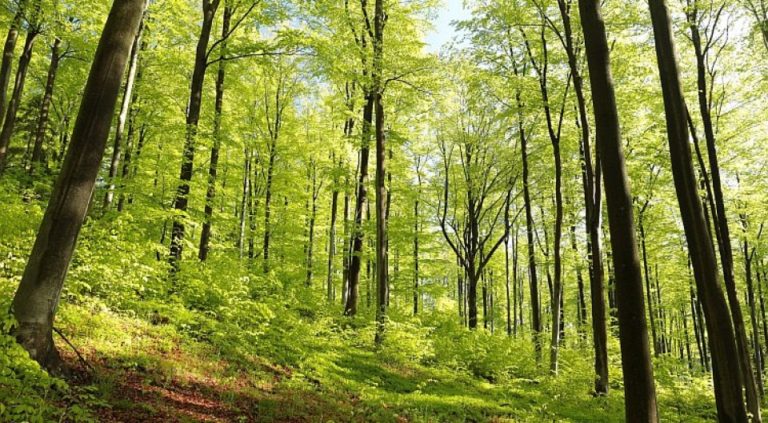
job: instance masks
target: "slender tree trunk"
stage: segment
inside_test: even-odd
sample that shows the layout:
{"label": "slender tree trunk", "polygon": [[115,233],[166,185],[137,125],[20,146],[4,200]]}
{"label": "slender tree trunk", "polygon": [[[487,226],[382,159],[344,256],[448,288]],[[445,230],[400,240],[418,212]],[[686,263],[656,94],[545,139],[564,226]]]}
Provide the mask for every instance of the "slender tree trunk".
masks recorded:
{"label": "slender tree trunk", "polygon": [[659,329],[661,334],[660,339],[660,349],[662,354],[670,352],[670,344],[671,334],[667,334],[666,327],[666,314],[663,305],[659,276],[658,263],[655,264],[655,276],[654,280],[655,284],[657,317],[659,322]]}
{"label": "slender tree trunk", "polygon": [[344,242],[343,257],[342,293],[341,298],[342,305],[346,305],[349,291],[349,273],[351,258],[351,249],[350,251],[351,243],[347,244],[346,240],[351,239],[349,235],[349,217],[350,201],[348,189],[349,184],[347,179],[347,184],[345,184],[344,199],[344,231],[343,238]]}
{"label": "slender tree trunk", "polygon": [[14,333],[18,342],[29,352],[31,357],[46,368],[53,369],[59,367],[60,359],[52,340],[52,328],[68,266],[91,198],[102,158],[132,41],[137,31],[144,7],[144,0],[115,0],[102,33],[93,61],[70,144],[61,172],[57,179],[20,284],[13,301],[12,309],[18,325]]}
{"label": "slender tree trunk", "polygon": [[351,233],[351,253],[348,280],[348,294],[344,314],[348,316],[354,316],[357,312],[359,297],[359,286],[364,236],[362,225],[363,211],[367,198],[368,168],[371,132],[375,95],[374,91],[366,90],[366,103],[363,110],[362,135],[362,141],[360,153],[360,160],[354,216]]}
{"label": "slender tree trunk", "polygon": [[244,258],[245,250],[246,224],[247,211],[251,185],[250,183],[251,165],[251,152],[249,148],[244,149],[244,164],[241,201],[239,209],[240,210],[239,219],[239,232],[237,245],[240,258]]}
{"label": "slender tree trunk", "polygon": [[[765,303],[762,287],[762,282],[761,273],[759,267],[755,272],[756,279],[758,292],[758,297],[760,305],[761,326],[763,334],[763,338],[765,342],[768,342],[768,320],[766,320]],[[763,364],[765,365],[765,361]]]}
{"label": "slender tree trunk", "polygon": [[512,265],[513,295],[514,299],[513,306],[513,334],[517,337],[518,330],[522,330],[523,322],[523,293],[522,278],[519,278],[518,273],[518,252],[519,248],[518,235],[518,227],[515,225],[512,249]]}
{"label": "slender tree trunk", "polygon": [[[608,383],[607,336],[605,310],[604,277],[600,244],[601,206],[600,164],[598,156],[593,166],[591,147],[591,139],[587,105],[583,89],[583,80],[573,40],[570,12],[570,6],[566,1],[558,0],[558,4],[565,31],[564,44],[568,58],[569,68],[572,74],[578,109],[578,126],[581,131],[580,151],[582,163],[582,179],[584,191],[585,207],[585,226],[588,238],[587,247],[590,269],[590,288],[591,294],[593,339],[595,354],[595,369],[597,377],[595,383],[595,391],[598,395],[607,393]],[[582,309],[585,314],[585,304]]]}
{"label": "slender tree trunk", "polygon": [[61,55],[60,51],[61,39],[56,37],[51,48],[51,56],[43,98],[41,103],[38,121],[36,127],[34,145],[31,158],[31,164],[29,169],[30,175],[34,175],[38,172],[39,168],[44,166],[43,153],[43,145],[48,126],[50,107],[52,98]]}
{"label": "slender tree trunk", "polygon": [[419,250],[420,213],[419,212],[421,189],[421,176],[417,167],[417,173],[418,189],[414,203],[414,236],[413,243],[414,249],[413,253],[414,257],[414,269],[413,304],[413,313],[415,317],[418,313],[419,309],[420,285]]}
{"label": "slender tree trunk", "polygon": [[[587,309],[584,291],[584,283],[582,275],[581,267],[577,265],[576,271],[578,292],[577,305],[577,321],[580,331],[582,331],[587,321]],[[575,224],[570,227],[571,246],[578,260],[579,255],[579,251],[576,240],[576,227]]]}
{"label": "slender tree trunk", "polygon": [[387,150],[384,132],[384,118],[382,74],[383,70],[383,32],[387,17],[384,11],[383,0],[376,0],[374,6],[373,73],[373,86],[375,110],[376,168],[376,228],[377,232],[376,247],[376,266],[377,300],[376,319],[377,323],[375,341],[376,345],[381,345],[383,341],[389,294],[388,255],[388,219],[389,189],[386,184],[387,170]]}
{"label": "slender tree trunk", "polygon": [[689,370],[692,371],[694,367],[691,350],[690,333],[688,327],[688,321],[687,314],[685,306],[681,306],[680,313],[681,313],[683,334],[685,338],[685,344],[686,354]]}
{"label": "slender tree trunk", "polygon": [[306,280],[305,282],[307,287],[311,286],[314,273],[314,241],[315,227],[317,212],[317,206],[318,188],[316,163],[311,163],[311,192],[310,190],[311,199],[308,234],[307,259]]}
{"label": "slender tree trunk", "polygon": [[[30,27],[27,33],[21,57],[20,57],[13,89],[12,94],[7,107],[5,118],[0,135],[0,173],[4,172],[7,165],[8,151],[11,139],[14,133],[18,110],[21,104],[28,68],[32,58],[34,43],[40,33],[38,28],[34,27]],[[37,8],[39,8],[39,3],[37,3]]]}
{"label": "slender tree trunk", "polygon": [[115,191],[115,179],[118,174],[126,125],[131,107],[132,93],[134,89],[139,61],[139,56],[143,26],[143,18],[133,43],[121,106],[118,118],[108,174],[108,184],[103,203],[103,211],[107,211],[113,202]]}
{"label": "slender tree trunk", "polygon": [[[333,279],[334,269],[333,264],[336,251],[336,224],[338,212],[339,184],[338,177],[334,177],[334,182],[331,199],[331,218],[329,231],[327,273],[326,286],[328,302],[333,302],[334,298]],[[337,169],[341,169],[343,161],[340,161]],[[335,165],[335,152],[332,157],[332,161]]]}
{"label": "slender tree trunk", "polygon": [[639,213],[638,223],[641,240],[641,247],[643,267],[643,273],[645,282],[648,313],[651,329],[653,345],[654,356],[658,357],[660,352],[660,346],[657,335],[656,316],[653,306],[654,301],[652,295],[650,279],[650,273],[647,254],[644,221],[644,211],[648,203],[646,203]]}
{"label": "slender tree trunk", "polygon": [[[527,144],[527,135],[525,131],[523,117],[523,106],[520,90],[516,90],[516,96],[518,111],[518,124],[519,138],[521,145],[523,192],[526,223],[529,277],[531,312],[531,327],[537,361],[541,361],[541,334],[542,330],[541,313],[539,301],[538,283],[535,254],[534,235],[534,225],[533,220],[529,181],[529,170]],[[515,66],[515,73],[518,74],[517,69]]]}
{"label": "slender tree trunk", "polygon": [[614,266],[619,281],[617,291],[622,359],[625,388],[625,416],[627,422],[658,422],[658,414],[652,365],[648,342],[640,265],[637,251],[631,195],[625,166],[621,140],[619,118],[610,67],[609,49],[599,0],[579,0],[579,4],[591,81],[599,153],[604,172],[604,179],[608,208]]}
{"label": "slender tree trunk", "polygon": [[268,273],[270,269],[269,259],[270,255],[271,225],[271,208],[273,191],[272,189],[274,174],[274,168],[276,157],[276,134],[274,134],[269,145],[269,156],[266,180],[265,193],[265,217],[264,226],[263,249],[263,269],[264,273]]}
{"label": "slender tree trunk", "polygon": [[561,246],[563,215],[562,174],[562,163],[559,140],[553,144],[555,168],[555,202],[556,212],[553,249],[554,251],[554,272],[552,310],[552,334],[550,356],[550,371],[556,374],[558,371],[558,356],[561,339],[561,328],[563,313],[562,307],[563,293],[561,255]]}
{"label": "slender tree trunk", "polygon": [[[511,336],[513,332],[512,316],[511,305],[512,305],[510,283],[510,271],[509,267],[510,263],[509,256],[509,250],[510,234],[508,230],[504,242],[505,273],[505,284],[506,306],[506,328],[507,336]],[[510,205],[511,201],[508,199],[505,206],[505,214],[504,219],[506,228],[510,228]]]}
{"label": "slender tree trunk", "polygon": [[[193,173],[195,147],[201,110],[205,75],[207,69],[208,49],[213,23],[219,4],[221,0],[202,0],[202,7],[203,17],[199,39],[197,44],[190,90],[190,95],[186,117],[186,133],[183,151],[178,188],[174,202],[174,209],[179,212],[182,216],[187,212],[190,188],[190,183]],[[183,243],[185,232],[185,226],[183,218],[176,217],[173,221],[171,236],[169,261],[172,277],[180,270],[180,261],[182,257]]]}
{"label": "slender tree trunk", "polygon": [[256,170],[256,166],[258,163],[258,156],[253,152],[253,157],[251,165],[251,173],[249,177],[249,188],[248,211],[248,224],[249,228],[248,235],[248,252],[249,266],[252,266],[255,256],[256,218],[259,199],[257,197],[257,189],[255,180],[258,178],[258,170]]}
{"label": "slender tree trunk", "polygon": [[225,79],[225,62],[223,58],[226,54],[226,37],[230,30],[231,14],[232,14],[231,7],[225,6],[223,14],[222,31],[222,41],[219,47],[219,60],[217,76],[215,86],[214,124],[212,136],[213,143],[209,165],[208,184],[206,195],[206,199],[203,222],[199,247],[198,257],[201,262],[207,259],[210,249],[211,230],[218,172],[218,164],[221,145],[221,128],[223,104]]}
{"label": "slender tree trunk", "polygon": [[743,375],[743,381],[746,393],[748,411],[752,414],[753,422],[761,422],[761,406],[757,391],[757,386],[751,366],[746,330],[735,284],[733,268],[734,266],[729,227],[724,202],[714,130],[711,114],[711,105],[708,96],[707,75],[706,64],[708,51],[703,48],[699,27],[699,14],[698,9],[695,5],[687,14],[697,63],[697,82],[699,106],[705,135],[714,202],[715,207],[712,211],[715,232],[722,265],[727,297],[729,305],[735,333],[739,364]]}
{"label": "slender tree trunk", "polygon": [[734,341],[735,335],[728,307],[721,290],[714,248],[708,233],[698,192],[692,161],[687,124],[687,113],[680,80],[668,9],[665,0],[650,0],[650,8],[655,37],[655,43],[666,113],[668,135],[673,174],[696,281],[706,319],[713,362],[715,392],[719,421],[724,422],[743,422],[748,420],[742,393],[742,375],[737,348]]}
{"label": "slender tree trunk", "polygon": [[0,125],[5,116],[7,101],[7,90],[9,85],[14,52],[17,43],[19,31],[28,1],[24,0],[19,2],[18,8],[11,22],[4,46],[2,60],[0,64]]}
{"label": "slender tree trunk", "polygon": [[762,378],[763,360],[762,351],[760,343],[760,336],[757,315],[757,308],[755,298],[755,292],[753,284],[753,278],[752,263],[754,255],[750,248],[747,236],[747,217],[742,215],[741,218],[744,232],[743,247],[742,252],[744,256],[745,275],[747,291],[747,296],[750,313],[750,321],[752,328],[752,340],[756,374],[755,378],[761,399],[764,395],[764,390]]}

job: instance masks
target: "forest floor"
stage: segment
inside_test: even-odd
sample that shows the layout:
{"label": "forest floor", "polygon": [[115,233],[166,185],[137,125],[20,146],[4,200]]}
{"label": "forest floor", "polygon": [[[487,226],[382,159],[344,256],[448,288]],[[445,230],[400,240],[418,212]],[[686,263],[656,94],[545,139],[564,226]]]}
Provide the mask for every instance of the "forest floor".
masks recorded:
{"label": "forest floor", "polygon": [[[80,388],[93,393],[88,406],[97,420],[105,422],[239,422],[243,421],[276,422],[529,422],[554,421],[585,422],[623,422],[623,407],[620,386],[614,386],[609,397],[593,397],[582,381],[571,377],[509,378],[490,380],[459,370],[389,359],[354,342],[320,342],[329,348],[315,348],[294,366],[275,364],[281,359],[245,354],[236,357],[210,343],[191,339],[166,322],[155,325],[147,320],[83,306],[67,306],[60,324],[61,330],[84,357],[90,369],[83,365],[72,349],[59,336],[57,343],[68,363],[88,377],[80,377]],[[659,387],[665,421],[693,422],[709,420],[711,410],[701,408],[701,394],[684,396],[682,383],[678,388]]]}

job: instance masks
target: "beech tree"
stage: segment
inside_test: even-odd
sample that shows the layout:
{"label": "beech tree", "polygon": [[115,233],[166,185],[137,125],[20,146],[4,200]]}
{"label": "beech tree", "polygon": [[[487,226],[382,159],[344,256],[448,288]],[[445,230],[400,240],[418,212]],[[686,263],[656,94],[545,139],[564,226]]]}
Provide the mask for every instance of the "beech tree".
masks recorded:
{"label": "beech tree", "polygon": [[688,113],[683,96],[667,6],[665,0],[652,0],[650,4],[659,69],[665,106],[670,153],[677,195],[697,285],[706,319],[712,358],[718,416],[723,421],[747,421],[746,410],[742,394],[743,384],[738,352],[735,343],[735,335],[727,304],[720,286],[720,277],[715,257],[715,252],[706,224],[694,174],[690,147],[688,143],[689,135],[687,122]]}
{"label": "beech tree", "polygon": [[659,420],[643,300],[643,290],[634,223],[631,192],[628,182],[622,145],[618,111],[611,73],[610,52],[599,0],[579,0],[579,6],[583,23],[583,29],[589,69],[599,153],[603,171],[611,237],[612,257],[616,271],[620,337],[625,388],[625,411],[626,421],[639,422],[655,422]]}
{"label": "beech tree", "polygon": [[104,150],[125,67],[145,6],[145,0],[115,0],[101,36],[87,83],[83,92],[83,99],[60,175],[57,180],[21,282],[13,301],[13,313],[19,323],[14,332],[18,341],[29,352],[31,357],[46,368],[55,369],[61,365],[60,358],[52,339],[54,319],[68,267],[91,197]]}

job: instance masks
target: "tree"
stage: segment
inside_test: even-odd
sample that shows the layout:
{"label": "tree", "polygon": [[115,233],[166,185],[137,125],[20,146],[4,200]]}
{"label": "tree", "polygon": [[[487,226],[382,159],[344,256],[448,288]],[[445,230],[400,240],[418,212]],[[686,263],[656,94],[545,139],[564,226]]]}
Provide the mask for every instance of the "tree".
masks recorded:
{"label": "tree", "polygon": [[679,205],[698,290],[705,314],[713,365],[715,392],[719,421],[748,421],[742,394],[743,385],[733,326],[728,308],[720,286],[720,279],[713,245],[708,231],[693,169],[687,122],[688,114],[682,91],[668,9],[665,0],[651,0],[649,4],[653,26],[657,57],[664,101],[671,161]]}
{"label": "tree", "polygon": [[31,357],[45,367],[55,369],[60,366],[60,359],[52,340],[53,322],[67,270],[90,200],[103,154],[126,63],[145,5],[145,0],[115,0],[101,36],[83,95],[83,99],[62,170],[56,182],[21,282],[13,300],[13,312],[18,324],[14,332],[19,343],[29,352]]}
{"label": "tree", "polygon": [[207,259],[210,247],[211,230],[213,211],[213,202],[215,198],[218,169],[219,154],[221,146],[221,127],[225,80],[226,76],[225,63],[223,59],[226,55],[227,44],[226,39],[230,30],[232,10],[228,6],[224,8],[221,37],[224,41],[220,43],[219,47],[220,51],[216,84],[213,137],[209,167],[208,188],[206,194],[205,215],[201,235],[198,257],[202,262]]}
{"label": "tree", "polygon": [[7,89],[10,81],[11,69],[15,49],[22,20],[26,11],[27,1],[20,1],[12,19],[4,45],[2,60],[0,64],[0,121],[4,120],[7,102]]}
{"label": "tree", "polygon": [[383,78],[384,30],[387,17],[384,10],[383,0],[375,0],[374,12],[373,61],[372,90],[374,94],[376,154],[376,234],[376,272],[377,300],[376,319],[377,323],[376,338],[376,344],[380,345],[383,341],[387,309],[389,301],[388,248],[388,197],[388,190],[385,179],[387,174],[387,149],[384,131]]}
{"label": "tree", "polygon": [[[696,60],[697,89],[700,114],[704,130],[709,168],[702,167],[701,171],[710,175],[711,187],[707,184],[712,219],[717,242],[729,306],[736,336],[736,344],[739,354],[738,359],[743,377],[749,411],[757,422],[761,421],[759,400],[754,376],[751,366],[746,331],[735,285],[733,255],[723,193],[719,160],[712,114],[713,105],[709,87],[715,81],[708,81],[708,75],[714,80],[719,53],[718,39],[715,35],[720,19],[725,8],[725,3],[716,9],[711,2],[706,9],[702,11],[697,1],[686,0],[686,16],[689,27]],[[702,28],[709,37],[702,40]]]}
{"label": "tree", "polygon": [[14,86],[3,121],[2,130],[0,130],[0,173],[2,173],[7,165],[7,155],[17,118],[17,114],[22,100],[28,69],[32,58],[34,44],[39,35],[42,31],[40,17],[40,0],[35,0],[31,14],[27,21],[28,27],[22,53],[19,59]]}
{"label": "tree", "polygon": [[[495,253],[507,237],[504,216],[507,201],[511,193],[507,185],[512,179],[512,166],[499,163],[501,152],[500,140],[503,122],[490,103],[482,99],[482,84],[459,81],[460,108],[451,117],[454,121],[452,127],[437,135],[443,168],[443,184],[438,205],[438,219],[443,236],[455,255],[467,279],[467,312],[469,329],[476,329],[478,322],[477,299],[477,288],[483,274]],[[449,207],[453,207],[453,214],[449,213]]]}
{"label": "tree", "polygon": [[144,18],[140,25],[133,43],[121,106],[118,118],[108,175],[109,184],[103,202],[103,210],[107,212],[113,201],[115,193],[115,179],[118,174],[121,155],[123,147],[123,139],[125,135],[126,124],[130,110],[133,97],[132,93],[136,82],[137,71],[139,63],[139,53],[141,46],[141,40]]}
{"label": "tree", "polygon": [[192,178],[194,157],[197,132],[200,117],[205,76],[208,65],[209,43],[214,19],[221,0],[202,0],[202,7],[203,18],[196,49],[188,105],[186,113],[186,133],[178,186],[174,202],[174,207],[181,215],[173,220],[171,236],[169,262],[171,266],[171,276],[175,275],[180,269],[180,261],[182,257],[183,243],[185,232],[185,227],[183,214],[187,211],[189,199],[190,186],[189,184]]}
{"label": "tree", "polygon": [[367,199],[368,167],[370,147],[371,131],[373,120],[376,95],[366,78],[371,74],[369,67],[369,38],[373,40],[372,25],[368,17],[368,5],[367,0],[361,0],[360,5],[363,17],[363,30],[358,33],[356,26],[352,19],[348,1],[344,2],[346,18],[349,23],[349,27],[359,51],[362,73],[365,102],[362,113],[362,126],[358,168],[358,176],[354,214],[354,220],[352,225],[350,244],[350,261],[347,279],[348,286],[344,314],[348,316],[356,315],[358,306],[360,273],[362,266],[362,258],[364,235],[362,229],[363,209]]}
{"label": "tree", "polygon": [[51,57],[45,87],[43,98],[40,107],[39,116],[35,133],[34,145],[31,158],[31,163],[29,171],[31,175],[34,175],[38,168],[43,165],[43,145],[48,127],[50,107],[55,85],[56,78],[60,62],[68,52],[60,52],[61,38],[55,37],[54,41],[51,47]]}
{"label": "tree", "polygon": [[611,237],[612,256],[616,273],[621,352],[625,387],[625,414],[627,422],[658,422],[658,415],[655,388],[643,299],[642,275],[637,251],[631,194],[625,164],[617,104],[611,73],[609,48],[599,0],[579,0],[591,86],[599,153],[603,171]]}
{"label": "tree", "polygon": [[562,174],[561,137],[566,101],[572,78],[572,73],[568,72],[559,114],[556,120],[552,112],[552,104],[550,100],[549,71],[549,55],[544,25],[542,23],[540,37],[542,43],[540,60],[536,58],[524,30],[520,27],[528,57],[535,73],[538,78],[543,108],[547,125],[547,130],[553,149],[553,153],[555,180],[555,215],[553,249],[554,253],[554,278],[551,297],[552,323],[550,354],[550,370],[555,374],[558,370],[558,358],[561,330],[562,309],[561,309],[563,293],[561,247],[563,216]]}

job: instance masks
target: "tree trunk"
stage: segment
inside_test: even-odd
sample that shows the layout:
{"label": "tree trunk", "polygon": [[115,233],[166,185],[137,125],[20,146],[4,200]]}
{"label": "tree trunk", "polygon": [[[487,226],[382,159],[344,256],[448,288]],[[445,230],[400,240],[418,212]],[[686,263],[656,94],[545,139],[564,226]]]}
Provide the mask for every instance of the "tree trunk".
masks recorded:
{"label": "tree trunk", "polygon": [[651,328],[654,356],[658,357],[659,355],[660,346],[657,335],[656,316],[653,306],[654,301],[652,295],[650,279],[650,273],[647,254],[644,221],[644,213],[648,203],[646,202],[639,212],[638,223],[641,240],[641,247],[643,267],[643,272],[645,283],[648,312]]}
{"label": "tree trunk", "polygon": [[[331,201],[331,216],[329,232],[327,272],[326,286],[327,290],[327,300],[332,303],[334,298],[333,279],[334,268],[333,265],[334,257],[336,253],[336,225],[338,210],[339,184],[338,176],[335,175]],[[344,162],[340,160],[337,170],[341,168]],[[335,166],[335,152],[332,157],[332,161]]]}
{"label": "tree trunk", "polygon": [[518,251],[519,247],[518,238],[518,227],[515,225],[512,249],[512,264],[513,298],[513,335],[517,336],[518,330],[522,328],[523,322],[523,295],[522,278],[518,278]]}
{"label": "tree trunk", "polygon": [[[576,270],[578,294],[577,305],[577,321],[580,332],[583,328],[587,321],[587,309],[584,291],[584,285],[581,268],[578,264]],[[575,224],[570,227],[571,246],[574,253],[577,258],[579,257],[579,251],[576,240],[576,227]]]}
{"label": "tree trunk", "polygon": [[[521,93],[519,89],[516,92],[516,97],[518,109],[518,123],[519,139],[521,144],[522,170],[524,204],[526,220],[530,296],[531,310],[531,326],[534,343],[536,359],[540,362],[542,353],[541,348],[541,334],[542,330],[541,313],[539,302],[538,283],[535,254],[534,235],[534,225],[533,220],[529,181],[529,170],[527,144],[527,135],[525,131],[523,117],[523,104],[521,98]],[[517,69],[515,66],[515,74],[517,74]]]}
{"label": "tree trunk", "polygon": [[106,212],[112,204],[114,198],[115,184],[115,178],[117,177],[126,124],[131,106],[132,94],[136,79],[143,24],[143,19],[132,45],[132,50],[129,63],[128,73],[126,79],[122,102],[116,127],[111,159],[108,174],[108,184],[103,203],[103,211]]}
{"label": "tree trunk", "polygon": [[239,233],[237,246],[238,248],[240,258],[244,258],[245,250],[246,224],[246,218],[251,186],[250,182],[251,166],[251,152],[249,148],[244,149],[244,162],[242,188],[242,193],[240,206],[239,223]]}
{"label": "tree trunk", "polygon": [[312,160],[310,172],[311,185],[310,198],[311,203],[310,210],[308,233],[306,278],[305,282],[307,287],[310,287],[313,279],[314,261],[314,238],[317,209],[318,186],[317,181],[317,172],[316,163]]}
{"label": "tree trunk", "polygon": [[[573,40],[570,12],[570,4],[563,0],[557,0],[565,32],[564,44],[568,58],[569,68],[572,75],[578,110],[578,124],[581,134],[580,152],[582,161],[582,179],[585,203],[585,226],[588,238],[587,246],[590,268],[589,272],[592,310],[593,341],[595,353],[595,371],[597,376],[595,382],[595,391],[598,395],[607,393],[608,385],[607,335],[605,310],[604,277],[600,244],[601,191],[599,158],[592,162],[590,127],[587,111],[587,104],[583,90],[583,80]],[[581,309],[586,313],[585,303]],[[582,290],[580,286],[580,299]]]}
{"label": "tree trunk", "polygon": [[50,106],[61,56],[60,49],[61,39],[56,37],[51,48],[51,58],[46,81],[45,89],[40,108],[39,116],[36,128],[35,135],[34,145],[31,158],[31,163],[29,171],[30,175],[35,175],[38,171],[40,167],[44,167],[43,153],[42,149],[48,126]]}
{"label": "tree trunk", "polygon": [[715,207],[712,211],[715,232],[722,265],[727,297],[736,337],[736,344],[738,352],[738,360],[743,377],[748,409],[752,416],[754,422],[761,422],[761,407],[754,375],[752,371],[745,325],[736,289],[733,270],[734,266],[729,227],[724,202],[714,130],[712,121],[710,100],[708,96],[707,75],[706,64],[708,52],[703,49],[699,26],[699,15],[698,10],[695,5],[687,14],[697,65],[697,82],[699,106],[705,135],[714,202]]}
{"label": "tree trunk", "polygon": [[46,368],[53,369],[59,366],[59,356],[53,344],[52,337],[53,322],[67,270],[93,191],[103,154],[132,41],[137,31],[145,4],[144,0],[115,0],[102,33],[87,82],[71,141],[61,172],[57,179],[20,284],[13,301],[13,311],[18,324],[15,335],[19,343],[30,353],[31,357]]}
{"label": "tree trunk", "polygon": [[762,351],[760,343],[760,334],[757,316],[757,308],[755,298],[755,292],[753,284],[753,266],[754,250],[750,250],[749,242],[747,236],[748,225],[746,216],[742,214],[741,219],[744,232],[743,246],[743,250],[748,303],[750,312],[750,321],[752,328],[753,355],[755,362],[756,377],[755,378],[761,399],[764,395],[764,390],[762,378],[763,360]]}
{"label": "tree trunk", "polygon": [[383,342],[389,295],[388,254],[388,242],[389,188],[386,183],[387,173],[387,150],[384,132],[384,117],[383,96],[384,88],[382,84],[384,40],[383,35],[384,28],[387,17],[384,11],[383,0],[376,0],[374,6],[373,72],[373,83],[372,90],[375,96],[375,109],[376,175],[375,181],[376,189],[376,278],[377,292],[376,327],[375,344],[380,346]]}
{"label": "tree trunk", "polygon": [[[511,336],[513,331],[511,304],[510,274],[509,263],[509,250],[510,234],[508,230],[504,241],[505,285],[506,307],[506,328],[507,336]],[[506,228],[510,228],[510,205],[511,201],[508,199],[506,203],[504,219]]]}
{"label": "tree trunk", "polygon": [[348,291],[344,314],[348,316],[354,316],[357,312],[359,297],[359,286],[364,236],[362,225],[363,211],[367,198],[368,168],[371,132],[375,95],[374,91],[366,90],[366,103],[363,110],[362,135],[362,142],[360,152],[360,159],[355,208],[351,234],[351,253],[348,280]]}
{"label": "tree trunk", "polygon": [[596,128],[607,199],[614,266],[618,280],[617,291],[622,359],[625,388],[625,416],[627,422],[658,422],[658,414],[652,365],[648,342],[640,264],[637,251],[631,196],[622,148],[619,119],[610,66],[609,49],[599,0],[579,0],[579,5],[584,35],[592,89]]}
{"label": "tree trunk", "polygon": [[269,141],[269,158],[267,172],[265,191],[265,217],[264,226],[263,249],[263,269],[264,273],[268,273],[270,269],[269,260],[271,233],[271,207],[273,191],[272,189],[274,174],[274,168],[276,157],[276,137]]}
{"label": "tree trunk", "polygon": [[7,165],[8,151],[11,139],[14,132],[17,117],[17,113],[20,106],[25,84],[28,68],[32,58],[34,43],[40,32],[39,28],[32,27],[30,23],[30,27],[27,33],[21,57],[20,57],[13,89],[11,97],[7,107],[5,118],[0,135],[0,173],[4,172]]}
{"label": "tree trunk", "polygon": [[7,91],[10,81],[11,69],[14,56],[14,52],[18,39],[19,29],[21,25],[27,2],[28,1],[24,0],[19,2],[18,8],[12,20],[4,46],[2,60],[0,64],[0,124],[5,116],[7,99]]}
{"label": "tree trunk", "polygon": [[715,392],[719,421],[724,422],[739,422],[748,421],[742,394],[743,387],[737,347],[734,341],[735,335],[727,304],[721,290],[714,248],[708,233],[698,192],[692,161],[687,124],[687,112],[682,90],[668,10],[665,0],[650,0],[650,8],[655,37],[655,43],[666,113],[668,135],[674,180],[697,285],[706,318],[713,363]]}
{"label": "tree trunk", "polygon": [[[564,44],[568,58],[569,68],[573,78],[574,90],[576,95],[578,110],[578,126],[581,131],[581,138],[580,151],[582,162],[582,179],[585,201],[585,225],[588,237],[587,245],[590,267],[590,288],[591,294],[593,339],[595,354],[595,369],[597,377],[595,383],[595,391],[598,395],[607,393],[608,385],[607,334],[605,319],[604,277],[599,235],[601,207],[600,164],[598,158],[593,166],[592,160],[590,128],[587,110],[587,104],[583,90],[583,80],[573,40],[569,3],[563,0],[557,0],[565,32]],[[581,285],[580,287],[580,299],[583,298]],[[585,303],[581,309],[586,313]]]}
{"label": "tree trunk", "polygon": [[350,256],[351,254],[350,246],[352,246],[345,241],[352,238],[349,237],[349,209],[350,201],[348,189],[349,181],[346,182],[344,194],[344,231],[343,235],[344,245],[342,261],[343,261],[342,288],[342,292],[341,299],[342,305],[346,305],[349,289],[349,272],[351,260]]}
{"label": "tree trunk", "polygon": [[183,240],[185,233],[185,224],[182,218],[187,212],[191,180],[193,174],[194,156],[198,125],[200,117],[205,76],[207,68],[208,49],[213,23],[219,4],[220,0],[203,0],[202,5],[203,18],[201,26],[201,30],[196,49],[189,99],[186,117],[186,132],[180,172],[180,181],[174,202],[174,209],[178,211],[181,217],[174,218],[173,223],[171,237],[169,261],[172,278],[180,269],[180,262],[183,250]]}
{"label": "tree trunk", "polygon": [[421,176],[417,165],[417,173],[418,189],[414,203],[414,233],[413,244],[414,248],[413,252],[414,260],[414,274],[413,297],[413,313],[415,317],[418,314],[419,308],[420,287],[419,248],[420,215],[419,211],[421,191]]}
{"label": "tree trunk", "polygon": [[[768,342],[768,321],[766,320],[765,303],[762,287],[762,281],[761,274],[759,266],[755,273],[756,278],[760,308],[761,324],[763,335],[764,342]],[[765,362],[762,363],[765,365]]]}
{"label": "tree trunk", "polygon": [[231,13],[232,15],[231,7],[225,6],[223,14],[222,31],[219,58],[218,70],[215,85],[214,123],[212,136],[213,140],[209,165],[208,185],[206,193],[206,199],[203,222],[199,247],[198,257],[201,262],[207,259],[210,249],[211,229],[218,171],[218,163],[221,144],[221,127],[225,78],[225,62],[223,59],[226,53],[226,37],[230,30]]}

